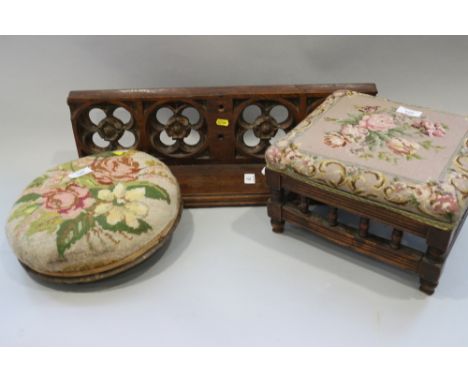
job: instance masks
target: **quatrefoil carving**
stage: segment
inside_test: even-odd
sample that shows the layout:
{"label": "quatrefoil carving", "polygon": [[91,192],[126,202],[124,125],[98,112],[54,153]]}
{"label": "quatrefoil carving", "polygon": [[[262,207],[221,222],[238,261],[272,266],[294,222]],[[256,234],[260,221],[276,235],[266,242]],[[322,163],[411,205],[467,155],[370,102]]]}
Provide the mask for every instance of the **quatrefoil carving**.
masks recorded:
{"label": "quatrefoil carving", "polygon": [[206,124],[203,112],[199,106],[183,102],[177,102],[175,103],[168,103],[161,105],[153,111],[150,120],[150,139],[157,151],[169,157],[178,158],[190,157],[202,155],[207,147],[206,130]]}
{"label": "quatrefoil carving", "polygon": [[[244,153],[256,157],[261,158],[270,144],[270,140],[280,131],[286,131],[292,127],[294,120],[293,114],[289,107],[278,102],[265,100],[266,101],[257,101],[245,106],[240,113],[237,124],[238,128],[236,134],[236,144],[238,149]],[[259,112],[253,119],[247,120],[245,115],[248,109],[253,106],[258,107]],[[246,143],[246,136],[252,132],[257,139],[258,143],[250,145]],[[283,109],[286,115],[281,118],[275,115],[274,110],[279,107]]]}
{"label": "quatrefoil carving", "polygon": [[[84,128],[82,139],[89,147],[94,147],[93,151],[110,150],[133,147],[136,145],[138,135],[132,113],[126,108],[120,105],[114,104],[100,104],[90,106],[80,113],[79,118],[79,122]],[[128,141],[128,137],[132,143],[130,144],[125,144],[124,141]]]}

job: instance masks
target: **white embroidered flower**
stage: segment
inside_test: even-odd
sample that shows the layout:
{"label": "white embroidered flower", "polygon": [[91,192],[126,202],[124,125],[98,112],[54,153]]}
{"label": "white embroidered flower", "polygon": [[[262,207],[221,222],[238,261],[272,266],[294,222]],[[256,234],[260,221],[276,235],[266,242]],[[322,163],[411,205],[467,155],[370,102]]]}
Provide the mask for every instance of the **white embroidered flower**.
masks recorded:
{"label": "white embroidered flower", "polygon": [[409,155],[414,155],[420,149],[420,145],[418,143],[410,141],[406,139],[402,138],[390,138],[386,143],[387,147],[395,154],[408,156]]}
{"label": "white embroidered flower", "polygon": [[345,136],[339,133],[335,132],[330,132],[325,134],[323,141],[324,143],[333,148],[341,147],[345,146],[348,142],[348,141]]}
{"label": "white embroidered flower", "polygon": [[369,130],[360,126],[354,126],[350,124],[348,124],[341,127],[341,134],[357,142],[360,142],[364,140],[369,133]]}
{"label": "white embroidered flower", "polygon": [[141,187],[127,190],[125,185],[122,183],[118,183],[112,191],[107,189],[98,191],[98,200],[105,201],[97,206],[95,211],[97,215],[106,214],[106,220],[108,224],[113,225],[123,221],[130,227],[134,228],[138,228],[139,225],[138,218],[144,217],[148,214],[148,209],[147,205],[141,202],[145,195],[145,188]]}

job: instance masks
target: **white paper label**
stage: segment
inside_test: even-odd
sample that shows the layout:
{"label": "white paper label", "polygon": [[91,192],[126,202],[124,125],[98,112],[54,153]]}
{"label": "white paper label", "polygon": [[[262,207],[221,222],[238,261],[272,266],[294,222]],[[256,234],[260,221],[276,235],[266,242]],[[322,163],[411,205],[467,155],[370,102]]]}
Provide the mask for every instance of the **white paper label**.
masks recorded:
{"label": "white paper label", "polygon": [[69,178],[74,179],[83,176],[92,172],[94,171],[89,167],[85,167],[68,175]]}
{"label": "white paper label", "polygon": [[422,114],[422,112],[406,108],[407,107],[399,106],[396,112],[412,117],[420,117]]}
{"label": "white paper label", "polygon": [[255,174],[253,173],[245,173],[244,176],[244,184],[255,184]]}

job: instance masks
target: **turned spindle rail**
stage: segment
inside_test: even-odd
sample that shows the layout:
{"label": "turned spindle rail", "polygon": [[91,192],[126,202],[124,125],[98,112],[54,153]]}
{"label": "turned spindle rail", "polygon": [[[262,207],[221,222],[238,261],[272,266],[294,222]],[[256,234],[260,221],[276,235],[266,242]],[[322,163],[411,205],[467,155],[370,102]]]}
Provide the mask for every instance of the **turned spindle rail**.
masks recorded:
{"label": "turned spindle rail", "polygon": [[[427,225],[403,215],[334,193],[326,191],[309,183],[302,182],[294,177],[267,168],[266,173],[267,183],[271,192],[271,197],[267,205],[273,231],[278,233],[283,232],[285,222],[293,223],[308,229],[320,235],[333,242],[352,249],[360,253],[406,271],[412,272],[418,275],[420,280],[420,290],[428,294],[432,294],[437,286],[444,263],[466,216],[454,230],[446,231]],[[405,232],[425,239],[427,246],[427,250],[423,251],[401,244]],[[382,237],[371,233],[369,229],[371,220],[393,227],[389,237]],[[340,209],[359,217],[359,222],[357,227],[350,226],[340,221]],[[316,212],[312,207],[317,205],[328,208],[325,216]]]}

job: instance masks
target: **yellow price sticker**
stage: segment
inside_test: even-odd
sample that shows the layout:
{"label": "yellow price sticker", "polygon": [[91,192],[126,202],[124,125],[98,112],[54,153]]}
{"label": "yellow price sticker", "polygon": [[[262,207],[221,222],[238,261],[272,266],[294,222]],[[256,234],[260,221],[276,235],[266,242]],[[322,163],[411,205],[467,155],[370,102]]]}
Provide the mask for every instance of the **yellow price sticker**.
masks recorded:
{"label": "yellow price sticker", "polygon": [[216,125],[225,127],[229,126],[229,120],[227,119],[218,118],[216,121]]}

